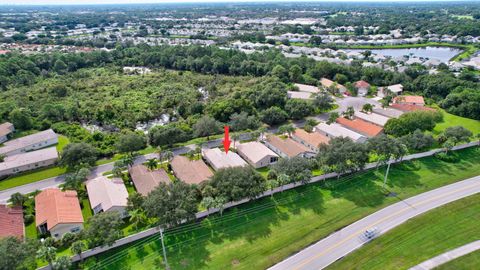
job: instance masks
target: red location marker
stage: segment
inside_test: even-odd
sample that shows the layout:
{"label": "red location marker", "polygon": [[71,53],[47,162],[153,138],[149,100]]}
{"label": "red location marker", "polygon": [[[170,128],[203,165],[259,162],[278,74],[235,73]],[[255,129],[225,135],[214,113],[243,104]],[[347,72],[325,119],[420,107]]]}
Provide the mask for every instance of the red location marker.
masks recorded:
{"label": "red location marker", "polygon": [[229,150],[229,149],[231,141],[230,142],[229,133],[229,126],[224,126],[224,138],[223,143],[224,149],[226,153],[227,155]]}

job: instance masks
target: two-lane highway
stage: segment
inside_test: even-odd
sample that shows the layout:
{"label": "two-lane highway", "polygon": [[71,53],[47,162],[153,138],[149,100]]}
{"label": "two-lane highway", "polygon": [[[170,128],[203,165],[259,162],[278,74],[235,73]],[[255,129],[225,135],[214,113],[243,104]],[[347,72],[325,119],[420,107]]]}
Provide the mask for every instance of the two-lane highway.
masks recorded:
{"label": "two-lane highway", "polygon": [[480,192],[480,175],[469,179],[445,186],[407,199],[384,208],[340,230],[281,262],[271,267],[270,270],[307,270],[322,269],[345,256],[367,242],[363,236],[365,231],[372,228],[377,228],[380,235],[414,217],[430,210],[448,203]]}

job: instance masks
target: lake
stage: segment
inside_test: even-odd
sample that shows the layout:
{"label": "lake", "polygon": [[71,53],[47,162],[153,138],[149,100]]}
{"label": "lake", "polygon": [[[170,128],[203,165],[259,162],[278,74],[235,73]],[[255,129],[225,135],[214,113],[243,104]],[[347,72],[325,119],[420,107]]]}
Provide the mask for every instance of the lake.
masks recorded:
{"label": "lake", "polygon": [[[416,48],[394,49],[371,49],[370,51],[375,54],[380,55],[395,57],[400,57],[406,55],[412,55],[420,58],[437,59],[443,62],[447,62],[456,55],[463,51],[457,48],[447,47],[424,47],[422,48]],[[364,49],[347,49],[344,51],[352,51],[361,52],[366,50]]]}

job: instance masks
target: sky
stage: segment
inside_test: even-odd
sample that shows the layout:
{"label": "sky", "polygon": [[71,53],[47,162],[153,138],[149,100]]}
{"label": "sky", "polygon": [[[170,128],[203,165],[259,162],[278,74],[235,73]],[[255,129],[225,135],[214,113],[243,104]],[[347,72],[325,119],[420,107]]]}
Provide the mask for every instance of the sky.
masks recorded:
{"label": "sky", "polygon": [[[153,3],[184,3],[221,2],[285,2],[289,2],[300,1],[298,0],[234,0],[236,1],[228,0],[0,0],[0,5],[60,5],[99,4],[130,4]],[[311,1],[326,2],[331,1],[340,2],[387,2],[387,1],[383,0],[309,0]],[[411,0],[397,0],[393,1],[389,1],[390,2],[400,2],[413,1]]]}

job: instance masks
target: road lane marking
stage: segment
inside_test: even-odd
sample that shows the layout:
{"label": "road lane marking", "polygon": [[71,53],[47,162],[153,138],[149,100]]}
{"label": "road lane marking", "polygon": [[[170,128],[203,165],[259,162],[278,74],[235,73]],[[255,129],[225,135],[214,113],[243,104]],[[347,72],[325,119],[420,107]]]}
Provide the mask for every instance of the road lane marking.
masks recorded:
{"label": "road lane marking", "polygon": [[[402,213],[410,209],[410,207],[402,209],[371,224],[361,229],[350,235],[346,238],[340,241],[334,245],[317,254],[314,256],[302,261],[299,265],[295,266],[294,270],[297,270],[301,268],[312,261],[322,256],[329,251],[338,247],[351,239],[355,237],[360,233],[378,224]],[[471,185],[446,193],[435,196],[423,201],[416,203],[412,204],[413,207],[422,205],[427,203],[450,195],[455,193],[469,189],[476,186],[480,185],[480,183],[476,183]]]}

